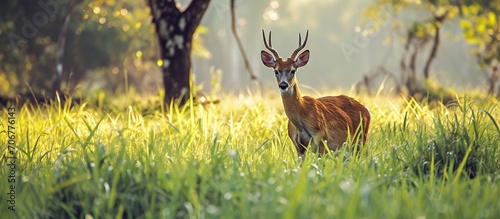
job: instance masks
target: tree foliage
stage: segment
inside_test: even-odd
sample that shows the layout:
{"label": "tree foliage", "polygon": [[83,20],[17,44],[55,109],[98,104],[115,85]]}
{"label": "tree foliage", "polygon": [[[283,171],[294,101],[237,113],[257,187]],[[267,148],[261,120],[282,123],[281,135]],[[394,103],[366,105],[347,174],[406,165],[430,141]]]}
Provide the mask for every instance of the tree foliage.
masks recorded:
{"label": "tree foliage", "polygon": [[463,35],[465,39],[469,44],[474,45],[475,48],[473,52],[478,58],[479,64],[483,67],[489,67],[495,60],[498,61],[500,54],[500,28],[498,15],[500,11],[500,1],[484,1],[479,3],[469,3],[469,5],[462,5],[461,10],[462,18],[460,21],[460,25],[463,31]]}
{"label": "tree foliage", "polygon": [[[124,72],[128,69],[134,69],[138,75],[151,71],[157,64],[158,57],[157,42],[154,36],[154,30],[151,20],[150,10],[145,1],[121,0],[71,0],[67,1],[47,0],[32,1],[24,0],[4,2],[0,8],[0,76],[0,95],[12,96],[16,94],[34,91],[36,93],[47,91],[51,85],[51,79],[56,71],[56,52],[60,29],[64,21],[65,14],[70,4],[77,4],[71,14],[67,32],[64,53],[63,87],[66,91],[75,87],[83,80],[91,78],[112,90],[123,83]],[[210,57],[210,53],[205,49],[200,36],[209,30],[201,26],[194,35],[193,54],[203,57]]]}
{"label": "tree foliage", "polygon": [[[494,0],[490,1],[484,0],[407,0],[403,1],[383,0],[378,0],[365,10],[365,18],[369,18],[374,14],[380,13],[381,10],[388,10],[395,15],[391,17],[393,27],[396,29],[402,38],[405,50],[410,58],[403,57],[401,61],[402,71],[403,76],[411,79],[403,81],[410,82],[405,86],[412,88],[408,84],[415,83],[416,79],[415,66],[415,60],[417,56],[430,42],[434,42],[424,68],[423,73],[425,79],[429,78],[429,66],[438,51],[439,39],[439,32],[443,23],[449,20],[458,20],[461,31],[466,42],[473,46],[473,53],[477,58],[479,66],[486,68],[494,65],[495,70],[500,54],[500,28],[498,15],[500,11],[500,0]],[[496,83],[496,81],[490,81],[495,78],[492,72],[492,76],[487,79],[492,83]],[[381,28],[380,26],[373,26],[374,29]]]}

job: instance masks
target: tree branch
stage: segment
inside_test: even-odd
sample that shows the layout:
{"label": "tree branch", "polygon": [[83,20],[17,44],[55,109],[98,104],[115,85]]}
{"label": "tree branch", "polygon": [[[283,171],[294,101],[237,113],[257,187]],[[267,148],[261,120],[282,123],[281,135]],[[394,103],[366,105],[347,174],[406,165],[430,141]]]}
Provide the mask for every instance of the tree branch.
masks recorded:
{"label": "tree branch", "polygon": [[237,42],[240,52],[244,61],[245,66],[250,75],[251,79],[256,81],[260,82],[259,78],[254,74],[249,63],[248,58],[246,54],[242,43],[237,33],[236,28],[235,15],[235,11],[234,0],[230,0],[231,23],[231,29],[234,37]]}
{"label": "tree branch", "polygon": [[435,15],[435,20],[434,24],[435,30],[436,32],[434,37],[433,44],[429,57],[426,62],[423,72],[424,73],[424,77],[426,80],[429,76],[429,72],[431,63],[432,63],[436,56],[438,47],[440,42],[440,30],[442,23],[446,17],[448,13],[448,11],[443,14],[444,15],[439,16]]}
{"label": "tree branch", "polygon": [[180,10],[178,9],[176,5],[175,0],[148,0],[149,5],[151,9],[151,13],[153,18],[153,22],[156,23],[163,15],[161,14],[165,13],[170,14],[167,16],[177,16],[181,14]]}
{"label": "tree branch", "polygon": [[186,25],[188,33],[194,33],[194,32],[196,28],[200,23],[205,12],[206,11],[211,0],[192,0],[188,7],[187,8],[182,14],[182,16],[186,19],[187,25]]}
{"label": "tree branch", "polygon": [[[490,76],[488,81],[489,85],[488,94],[494,94],[494,92],[495,86],[499,78],[498,69],[498,68],[495,64],[493,67],[492,65],[491,76]],[[500,87],[499,88],[500,90]]]}

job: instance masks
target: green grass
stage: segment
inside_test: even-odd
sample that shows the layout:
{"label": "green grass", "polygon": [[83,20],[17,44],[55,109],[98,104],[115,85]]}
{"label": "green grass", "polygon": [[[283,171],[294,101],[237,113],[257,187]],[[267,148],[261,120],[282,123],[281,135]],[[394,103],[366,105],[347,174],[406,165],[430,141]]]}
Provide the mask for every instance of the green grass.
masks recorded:
{"label": "green grass", "polygon": [[[47,106],[35,107],[26,105],[16,110],[17,163],[16,176],[16,212],[9,211],[5,196],[10,185],[6,179],[8,172],[5,155],[2,160],[0,188],[0,215],[23,218],[206,218],[500,218],[500,131],[499,126],[500,110],[498,100],[493,98],[477,99],[459,98],[459,102],[451,106],[431,105],[401,98],[356,96],[371,109],[372,119],[367,145],[357,157],[344,149],[320,158],[309,153],[303,160],[298,159],[286,129],[287,120],[284,114],[279,96],[247,96],[243,98],[228,95],[217,105],[195,106],[189,105],[181,109],[170,106],[161,106],[160,101],[139,101],[141,97],[125,97],[113,100],[101,96],[73,106],[56,102]],[[7,129],[7,109],[1,111],[2,130]],[[3,139],[0,148],[6,155],[7,143]],[[2,131],[1,138],[7,140],[7,133]]]}

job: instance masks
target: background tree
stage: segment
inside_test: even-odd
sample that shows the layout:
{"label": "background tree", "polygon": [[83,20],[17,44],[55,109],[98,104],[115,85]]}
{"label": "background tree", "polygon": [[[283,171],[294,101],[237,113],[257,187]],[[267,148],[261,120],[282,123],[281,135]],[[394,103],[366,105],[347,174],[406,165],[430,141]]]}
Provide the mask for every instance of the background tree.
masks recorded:
{"label": "background tree", "polygon": [[68,32],[69,23],[74,9],[80,4],[84,2],[83,0],[75,0],[69,2],[66,7],[64,13],[61,18],[63,21],[59,31],[59,34],[57,40],[57,45],[55,53],[55,71],[53,74],[51,81],[51,87],[50,89],[51,93],[58,93],[62,94],[61,85],[62,76],[64,69],[64,53],[66,46],[66,40]]}
{"label": "background tree", "polygon": [[[447,20],[459,19],[460,26],[463,32],[463,37],[467,42],[475,47],[473,53],[477,57],[478,63],[482,68],[491,68],[491,73],[487,78],[489,86],[489,92],[492,93],[497,82],[498,78],[497,64],[500,53],[500,40],[498,16],[497,16],[500,11],[500,0],[489,1],[477,0],[438,0],[404,1],[378,0],[370,7],[366,9],[366,14],[370,14],[377,13],[388,8],[394,15],[392,21],[393,26],[404,40],[404,52],[400,62],[403,86],[408,90],[411,97],[419,93],[428,92],[430,87],[427,85],[432,84],[429,79],[431,72],[430,67],[432,62],[438,54],[442,25]],[[419,54],[426,55],[424,51],[428,51],[422,73],[423,78],[426,83],[422,84],[418,82],[416,70],[416,60]],[[427,11],[427,17],[413,17],[411,21],[404,21],[399,15],[414,11]],[[428,44],[433,44],[430,48],[426,48]],[[498,91],[500,95],[500,85]]]}
{"label": "background tree", "polygon": [[57,1],[41,1],[34,5],[32,1],[22,0],[9,2],[0,9],[0,43],[0,59],[3,63],[0,67],[0,77],[8,80],[0,80],[1,87],[8,88],[0,91],[2,95],[12,96],[16,94],[29,93],[43,93],[47,91],[61,90],[60,83],[64,79],[73,81],[74,86],[90,71],[105,68],[122,62],[133,42],[134,35],[124,34],[130,29],[135,29],[126,19],[127,9],[131,5],[125,2],[116,2],[73,0],[61,3]]}
{"label": "background tree", "polygon": [[165,93],[165,100],[168,104],[173,100],[179,100],[180,105],[184,104],[188,99],[191,94],[190,88],[191,80],[191,53],[193,36],[211,0],[193,0],[184,11],[181,11],[174,0],[150,0],[149,3],[155,26],[161,53],[161,63]]}
{"label": "background tree", "polygon": [[50,81],[42,79],[49,78],[55,73],[55,53],[58,36],[67,14],[72,14],[68,11],[70,5],[76,4],[81,1],[68,1],[64,3],[60,3],[56,1],[45,1],[34,4],[30,1],[21,0],[9,2],[3,5],[0,10],[0,33],[3,35],[0,38],[0,59],[3,63],[0,67],[0,72],[3,77],[7,78],[7,82],[0,80],[4,88],[2,93],[10,93],[14,90],[18,92],[26,92],[28,88],[24,85],[29,84],[32,90],[39,90],[50,86]]}
{"label": "background tree", "polygon": [[[401,72],[401,86],[405,88],[409,96],[413,97],[424,96],[434,97],[435,93],[429,92],[431,88],[428,84],[432,84],[430,80],[431,70],[431,66],[433,62],[438,54],[441,37],[441,30],[444,22],[455,17],[458,9],[450,1],[436,1],[432,0],[416,1],[401,1],[379,0],[375,3],[366,9],[365,14],[367,15],[380,13],[381,10],[388,10],[394,15],[391,20],[393,26],[401,37],[404,48],[400,62]],[[401,14],[407,14],[416,11],[427,16],[425,17],[414,17],[410,22],[399,18]],[[421,68],[422,70],[421,75],[424,83],[418,80],[417,65],[417,60],[419,57],[425,59],[424,64]],[[373,26],[374,29],[381,28],[380,26]],[[439,94],[441,99],[448,99]]]}
{"label": "background tree", "polygon": [[[460,9],[460,13],[461,17],[460,21],[460,25],[462,29],[465,40],[470,44],[474,46],[473,54],[477,57],[478,64],[484,69],[485,69],[491,73],[487,76],[488,88],[488,92],[492,95],[495,91],[495,86],[497,86],[498,78],[498,61],[500,57],[500,24],[499,20],[500,6],[500,0],[482,1],[468,1],[456,1],[457,5]],[[500,86],[498,86],[497,95],[500,96]]]}
{"label": "background tree", "polygon": [[[0,9],[0,79],[0,96],[11,98],[18,96],[30,97],[34,94],[52,94],[56,91],[72,94],[92,95],[96,91],[124,92],[128,86],[138,89],[142,92],[156,92],[161,85],[156,84],[161,78],[157,67],[158,63],[157,50],[151,49],[152,45],[157,47],[157,41],[154,36],[155,30],[151,22],[147,22],[151,16],[150,10],[146,2],[129,0],[108,1],[102,0],[72,0],[61,3],[57,1],[40,1],[48,4],[41,4],[26,0],[6,2]],[[206,59],[210,54],[204,47],[200,36],[208,31],[204,28],[198,28],[194,35],[193,54]],[[82,89],[86,93],[79,93]]]}

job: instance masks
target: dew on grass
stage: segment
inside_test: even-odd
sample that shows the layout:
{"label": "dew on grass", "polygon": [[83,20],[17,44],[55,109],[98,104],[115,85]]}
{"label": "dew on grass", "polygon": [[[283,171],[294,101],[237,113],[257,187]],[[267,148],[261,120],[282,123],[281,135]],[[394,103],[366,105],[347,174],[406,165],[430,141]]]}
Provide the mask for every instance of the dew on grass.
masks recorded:
{"label": "dew on grass", "polygon": [[288,204],[288,200],[287,199],[283,197],[279,197],[278,200],[278,202],[284,205],[287,205]]}
{"label": "dew on grass", "polygon": [[316,171],[312,170],[311,169],[308,173],[308,178],[310,179],[314,179],[316,175]]}
{"label": "dew on grass", "polygon": [[351,189],[354,184],[352,181],[348,180],[342,180],[344,181],[340,182],[339,186],[344,192],[348,192],[350,189],[351,191]]}
{"label": "dew on grass", "polygon": [[371,186],[367,185],[369,184],[364,184],[361,189],[361,193],[363,197],[367,198],[370,194],[372,189]]}
{"label": "dew on grass", "polygon": [[103,185],[104,185],[105,193],[108,194],[109,194],[110,190],[110,187],[108,183],[106,182],[104,182]]}
{"label": "dew on grass", "polygon": [[271,186],[272,185],[276,183],[276,180],[272,177],[271,176],[268,180],[268,182]]}
{"label": "dew on grass", "polygon": [[316,174],[321,177],[324,177],[324,175],[323,171],[316,171]]}
{"label": "dew on grass", "polygon": [[94,202],[95,205],[100,205],[101,201],[101,199],[99,198],[94,198],[93,202]]}
{"label": "dew on grass", "polygon": [[315,163],[314,163],[310,165],[312,166],[312,167],[317,170],[319,169],[318,165]]}
{"label": "dew on grass", "polygon": [[254,194],[249,193],[246,195],[246,199],[251,202],[258,202],[258,200],[255,196]]}
{"label": "dew on grass", "polygon": [[213,215],[217,215],[219,211],[220,210],[216,207],[218,206],[212,205],[208,205],[206,208],[207,213]]}
{"label": "dew on grass", "polygon": [[224,195],[224,199],[226,200],[230,200],[232,198],[232,194],[230,192],[226,192]]}
{"label": "dew on grass", "polygon": [[233,160],[237,160],[238,159],[237,154],[238,153],[234,150],[229,150],[228,152],[229,158],[230,156]]}

